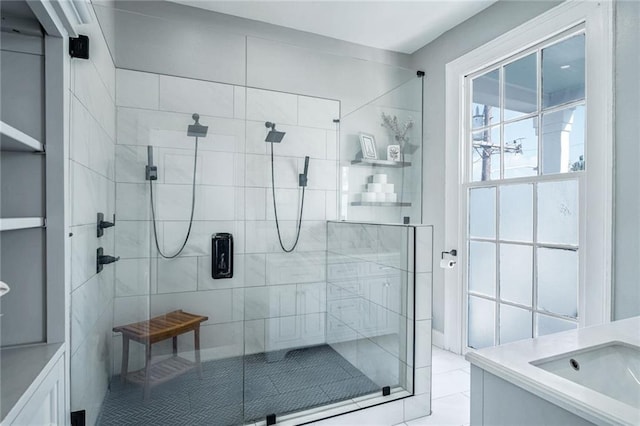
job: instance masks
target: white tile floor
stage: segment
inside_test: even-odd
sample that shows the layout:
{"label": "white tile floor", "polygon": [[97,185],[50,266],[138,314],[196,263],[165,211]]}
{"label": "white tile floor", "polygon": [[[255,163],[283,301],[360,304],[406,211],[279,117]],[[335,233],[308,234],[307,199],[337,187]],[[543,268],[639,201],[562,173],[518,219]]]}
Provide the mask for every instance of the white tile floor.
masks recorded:
{"label": "white tile floor", "polygon": [[439,426],[457,426],[468,425],[470,421],[470,365],[463,357],[433,346],[432,373],[432,415],[402,423],[397,426],[420,426],[424,425]]}

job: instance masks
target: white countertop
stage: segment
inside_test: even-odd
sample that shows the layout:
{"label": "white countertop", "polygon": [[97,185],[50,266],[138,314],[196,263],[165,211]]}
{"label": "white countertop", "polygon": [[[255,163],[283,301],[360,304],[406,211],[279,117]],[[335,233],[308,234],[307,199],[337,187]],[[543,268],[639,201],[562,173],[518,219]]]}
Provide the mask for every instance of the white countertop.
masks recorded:
{"label": "white countertop", "polygon": [[640,410],[535,366],[529,363],[534,361],[584,349],[593,346],[615,341],[640,347],[640,316],[603,325],[584,328],[517,342],[467,353],[466,358],[470,363],[587,420],[597,424],[617,424],[640,425]]}
{"label": "white countertop", "polygon": [[0,352],[0,418],[3,423],[9,413],[22,397],[31,396],[27,391],[31,387],[39,385],[38,378],[47,374],[54,361],[58,359],[63,353],[63,344],[57,343],[55,344],[42,344],[27,346],[20,346],[8,348],[3,348]]}

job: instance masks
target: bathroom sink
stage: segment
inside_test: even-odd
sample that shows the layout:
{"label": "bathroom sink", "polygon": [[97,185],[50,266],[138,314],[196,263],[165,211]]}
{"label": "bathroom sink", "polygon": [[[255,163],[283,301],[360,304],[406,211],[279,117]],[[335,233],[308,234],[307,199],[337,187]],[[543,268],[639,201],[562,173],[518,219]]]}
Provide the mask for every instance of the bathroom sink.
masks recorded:
{"label": "bathroom sink", "polygon": [[591,347],[581,350],[531,362],[535,366],[591,389],[624,403],[640,409],[640,347],[618,342],[610,342],[605,344]]}

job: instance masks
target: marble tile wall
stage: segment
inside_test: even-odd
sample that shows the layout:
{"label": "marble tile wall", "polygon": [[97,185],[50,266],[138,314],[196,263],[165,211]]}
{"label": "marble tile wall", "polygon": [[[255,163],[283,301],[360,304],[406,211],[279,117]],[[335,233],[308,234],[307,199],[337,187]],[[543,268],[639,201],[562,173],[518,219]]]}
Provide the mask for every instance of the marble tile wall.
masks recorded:
{"label": "marble tile wall", "polygon": [[77,30],[91,38],[91,60],[71,60],[70,102],[71,106],[69,168],[71,243],[71,337],[70,352],[71,374],[71,411],[82,409],[87,411],[87,424],[94,424],[108,388],[111,350],[111,333],[115,287],[115,269],[112,265],[105,268],[100,274],[96,274],[96,248],[103,247],[106,254],[113,254],[115,249],[115,233],[113,229],[106,230],[102,238],[96,238],[96,214],[101,211],[109,219],[115,212],[115,150],[116,128],[115,99],[115,68],[98,24],[94,23],[80,26]]}
{"label": "marble tile wall", "polygon": [[[325,220],[337,218],[337,140],[334,119],[339,117],[339,102],[252,88],[118,69],[116,75],[117,144],[115,150],[116,209],[118,220],[115,236],[116,253],[123,259],[116,264],[114,325],[124,324],[179,309],[209,316],[201,331],[203,359],[214,359],[321,343],[325,341],[326,282],[325,271],[326,235]],[[201,124],[209,126],[208,136],[199,140],[196,180],[196,206],[190,240],[181,255],[171,260],[160,258],[155,247],[151,217],[149,184],[144,178],[148,144],[153,147],[159,178],[153,185],[159,247],[171,255],[180,247],[187,229],[191,203],[191,184],[194,156],[194,139],[186,136],[193,112],[199,112]],[[282,236],[286,246],[290,245],[295,237],[297,210],[299,204],[298,173],[302,171],[305,154],[311,157],[300,241],[296,251],[290,254],[283,253],[277,240],[271,183],[270,146],[263,141],[266,135],[265,121],[277,122],[277,130],[288,132],[281,144],[274,144],[276,195]],[[215,280],[211,278],[211,236],[218,232],[231,232],[234,237],[234,278]],[[120,373],[121,336],[113,334],[113,373]],[[141,349],[132,344],[131,369],[142,366]],[[187,352],[193,348],[192,335],[186,335],[179,338],[179,348]],[[169,345],[154,345],[154,354],[163,355],[171,352]]]}

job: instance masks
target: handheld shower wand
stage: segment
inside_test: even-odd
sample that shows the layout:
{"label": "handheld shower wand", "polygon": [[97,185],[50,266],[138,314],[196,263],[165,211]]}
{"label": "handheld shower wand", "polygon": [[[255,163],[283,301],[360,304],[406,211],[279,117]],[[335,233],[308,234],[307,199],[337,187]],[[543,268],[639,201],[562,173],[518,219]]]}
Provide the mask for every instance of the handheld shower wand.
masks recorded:
{"label": "handheld shower wand", "polygon": [[169,255],[162,252],[158,240],[155,209],[153,185],[152,181],[157,179],[157,166],[153,166],[153,147],[148,145],[148,163],[146,167],[146,180],[149,180],[150,192],[150,198],[154,238],[156,248],[161,257],[168,259],[173,259],[180,255],[184,250],[189,239],[192,228],[194,217],[196,197],[196,184],[198,149],[198,141],[199,137],[207,137],[208,126],[199,125],[199,115],[195,112],[192,117],[196,123],[188,126],[187,135],[195,138],[194,160],[193,169],[192,194],[191,210],[188,228],[185,238],[181,246],[176,253]]}
{"label": "handheld shower wand", "polygon": [[308,180],[308,176],[309,156],[305,156],[305,160],[304,171],[302,174],[299,174],[299,186],[303,188],[307,186]]}
{"label": "handheld shower wand", "polygon": [[276,131],[276,124],[272,122],[266,122],[264,126],[270,129],[265,139],[266,142],[271,144],[271,175],[274,215],[279,244],[282,250],[287,253],[294,251],[299,241],[301,231],[302,217],[304,209],[305,191],[308,181],[309,156],[305,156],[304,172],[299,175],[299,185],[302,189],[302,193],[299,216],[297,222],[297,230],[295,240],[293,244],[290,248],[286,248],[283,243],[280,228],[277,208],[274,163],[274,151],[273,147],[274,143],[280,143],[285,135],[285,132]]}
{"label": "handheld shower wand", "polygon": [[150,181],[155,180],[157,180],[157,166],[153,165],[153,148],[150,144],[147,147],[148,162],[145,168],[145,179]]}

